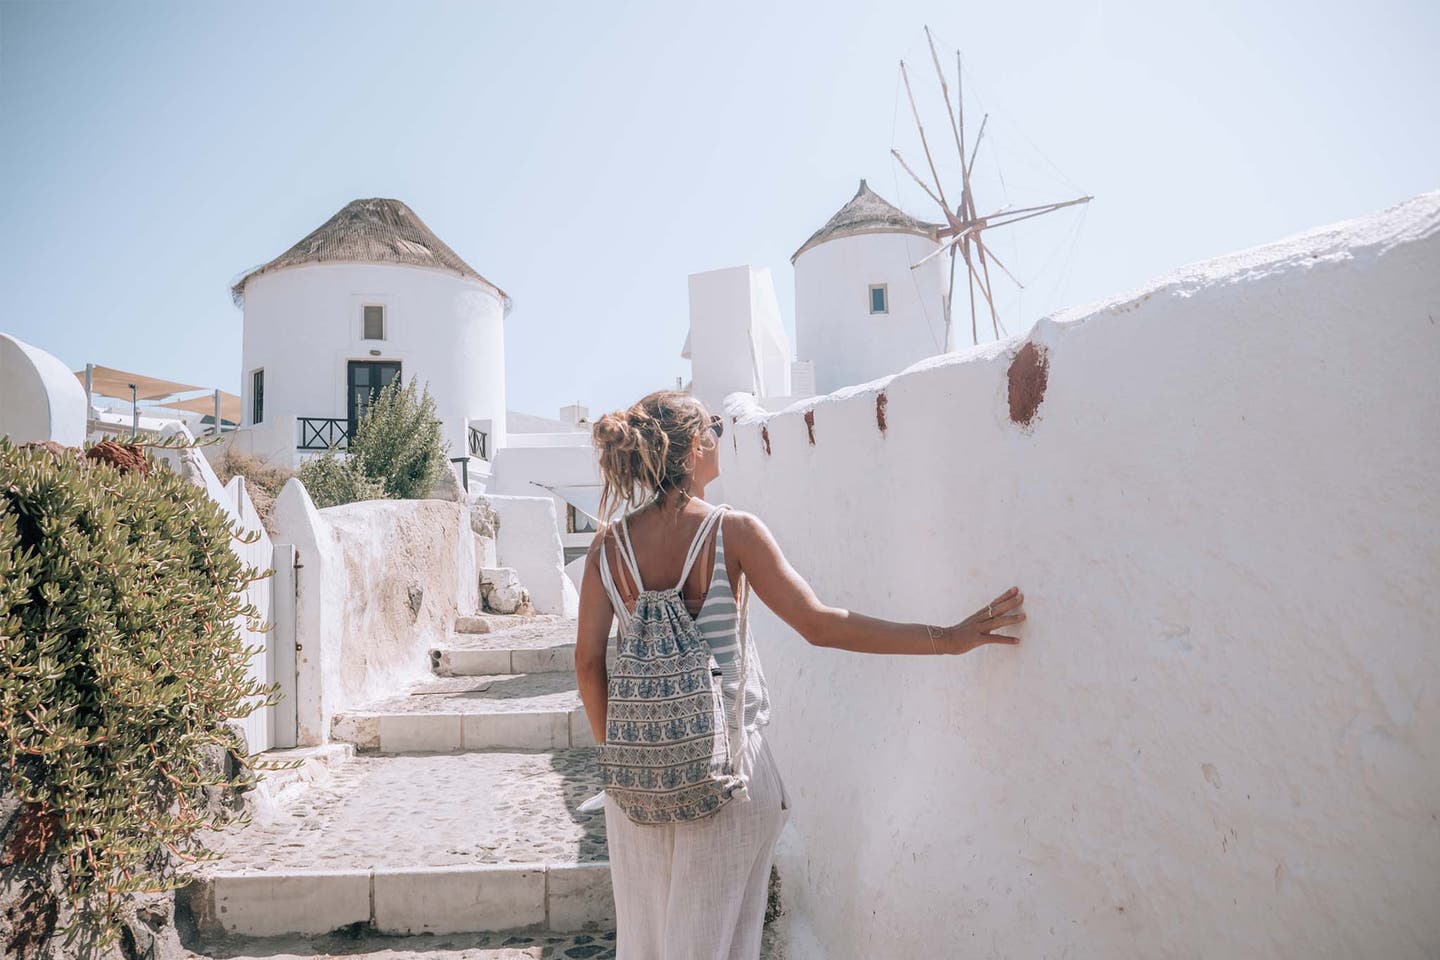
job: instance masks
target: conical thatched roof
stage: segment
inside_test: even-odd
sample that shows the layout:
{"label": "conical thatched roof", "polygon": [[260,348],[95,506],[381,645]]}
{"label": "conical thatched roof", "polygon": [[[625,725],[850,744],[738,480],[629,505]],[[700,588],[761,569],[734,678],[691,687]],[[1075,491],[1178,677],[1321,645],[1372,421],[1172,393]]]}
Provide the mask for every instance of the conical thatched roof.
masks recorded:
{"label": "conical thatched roof", "polygon": [[447,270],[479,281],[493,288],[501,298],[508,313],[511,303],[507,294],[468,265],[447,245],[403,202],[385,197],[353,200],[318,228],[275,259],[248,272],[232,286],[232,297],[237,305],[242,304],[245,285],[257,276],[289,267],[321,262],[393,263]]}
{"label": "conical thatched roof", "polygon": [[936,232],[941,225],[924,222],[913,218],[874,193],[862,178],[856,194],[821,228],[813,234],[791,257],[792,264],[804,252],[821,243],[841,237],[872,233],[909,233],[938,241]]}

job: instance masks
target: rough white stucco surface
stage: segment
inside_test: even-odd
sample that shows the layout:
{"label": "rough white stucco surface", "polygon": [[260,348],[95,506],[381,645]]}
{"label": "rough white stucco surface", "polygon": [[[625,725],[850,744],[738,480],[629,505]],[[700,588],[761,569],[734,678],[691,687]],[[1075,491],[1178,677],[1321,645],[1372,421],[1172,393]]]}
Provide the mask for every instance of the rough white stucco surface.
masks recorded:
{"label": "rough white stucco surface", "polygon": [[[726,404],[742,419],[721,456],[729,501],[758,514],[824,602],[895,620],[954,624],[1015,583],[1027,594],[1019,647],[988,646],[959,658],[865,656],[811,647],[759,604],[751,612],[775,706],[769,735],[795,807],[778,856],[795,958],[947,956],[1066,957],[1432,957],[1440,955],[1440,500],[1440,190],[1381,212],[1182,269],[1130,294],[1039,321],[1027,336],[1049,359],[1043,400],[1028,427],[1012,421],[1007,371],[1022,344],[1018,337],[926,361],[901,374],[768,414],[737,393]],[[885,433],[876,424],[879,391],[886,395]]]}
{"label": "rough white stucco surface", "polygon": [[563,551],[556,521],[554,500],[550,497],[506,496],[485,496],[498,515],[499,528],[496,540],[496,558],[499,566],[513,568],[519,576],[520,583],[529,592],[535,612],[572,617],[578,615],[578,592],[564,569]]}
{"label": "rough white stucco surface", "polygon": [[294,543],[302,566],[297,573],[296,637],[298,745],[307,746],[328,742],[330,719],[344,709],[386,696],[429,677],[427,650],[450,635],[457,614],[469,614],[479,609],[479,576],[467,505],[435,500],[369,501],[317,510],[298,478],[290,480],[277,498],[273,518],[277,542]]}
{"label": "rough white stucco surface", "polygon": [[83,446],[88,416],[85,391],[75,376],[60,360],[47,352],[4,333],[0,333],[0,436],[6,436],[16,443],[52,441],[68,446]]}

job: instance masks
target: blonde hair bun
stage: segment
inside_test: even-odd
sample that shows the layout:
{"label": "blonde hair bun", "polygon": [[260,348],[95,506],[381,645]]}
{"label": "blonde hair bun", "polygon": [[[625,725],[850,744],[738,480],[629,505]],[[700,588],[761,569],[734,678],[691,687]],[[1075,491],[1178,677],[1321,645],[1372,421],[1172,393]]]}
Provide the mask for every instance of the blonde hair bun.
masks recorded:
{"label": "blonde hair bun", "polygon": [[607,520],[621,506],[638,505],[660,496],[669,489],[685,489],[689,477],[686,460],[697,438],[708,425],[708,417],[702,404],[687,392],[675,390],[661,390],[647,395],[626,410],[606,412],[592,425],[592,436],[604,485],[599,510]]}

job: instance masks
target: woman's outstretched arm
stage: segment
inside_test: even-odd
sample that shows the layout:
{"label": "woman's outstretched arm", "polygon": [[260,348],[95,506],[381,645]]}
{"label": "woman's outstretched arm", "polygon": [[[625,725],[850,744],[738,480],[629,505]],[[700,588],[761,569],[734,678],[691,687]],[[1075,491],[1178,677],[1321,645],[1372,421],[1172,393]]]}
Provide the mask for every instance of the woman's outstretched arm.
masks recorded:
{"label": "woman's outstretched arm", "polygon": [[884,620],[822,603],[809,585],[788,562],[767,527],[757,516],[744,511],[736,511],[724,521],[727,554],[733,550],[742,572],[747,576],[754,592],[770,610],[813,645],[873,654],[960,654],[988,643],[1018,644],[1018,638],[993,632],[1002,627],[1024,621],[1023,595],[1016,586],[997,596],[988,609],[984,607],[961,622],[947,625]]}

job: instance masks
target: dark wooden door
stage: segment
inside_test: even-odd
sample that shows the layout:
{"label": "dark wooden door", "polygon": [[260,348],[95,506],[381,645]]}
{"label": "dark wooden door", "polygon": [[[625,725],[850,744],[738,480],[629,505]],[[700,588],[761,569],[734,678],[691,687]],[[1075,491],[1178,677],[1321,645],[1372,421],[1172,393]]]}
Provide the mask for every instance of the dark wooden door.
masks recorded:
{"label": "dark wooden door", "polygon": [[401,364],[396,361],[349,361],[347,373],[348,418],[348,436],[353,438],[359,419],[384,387],[400,376]]}

